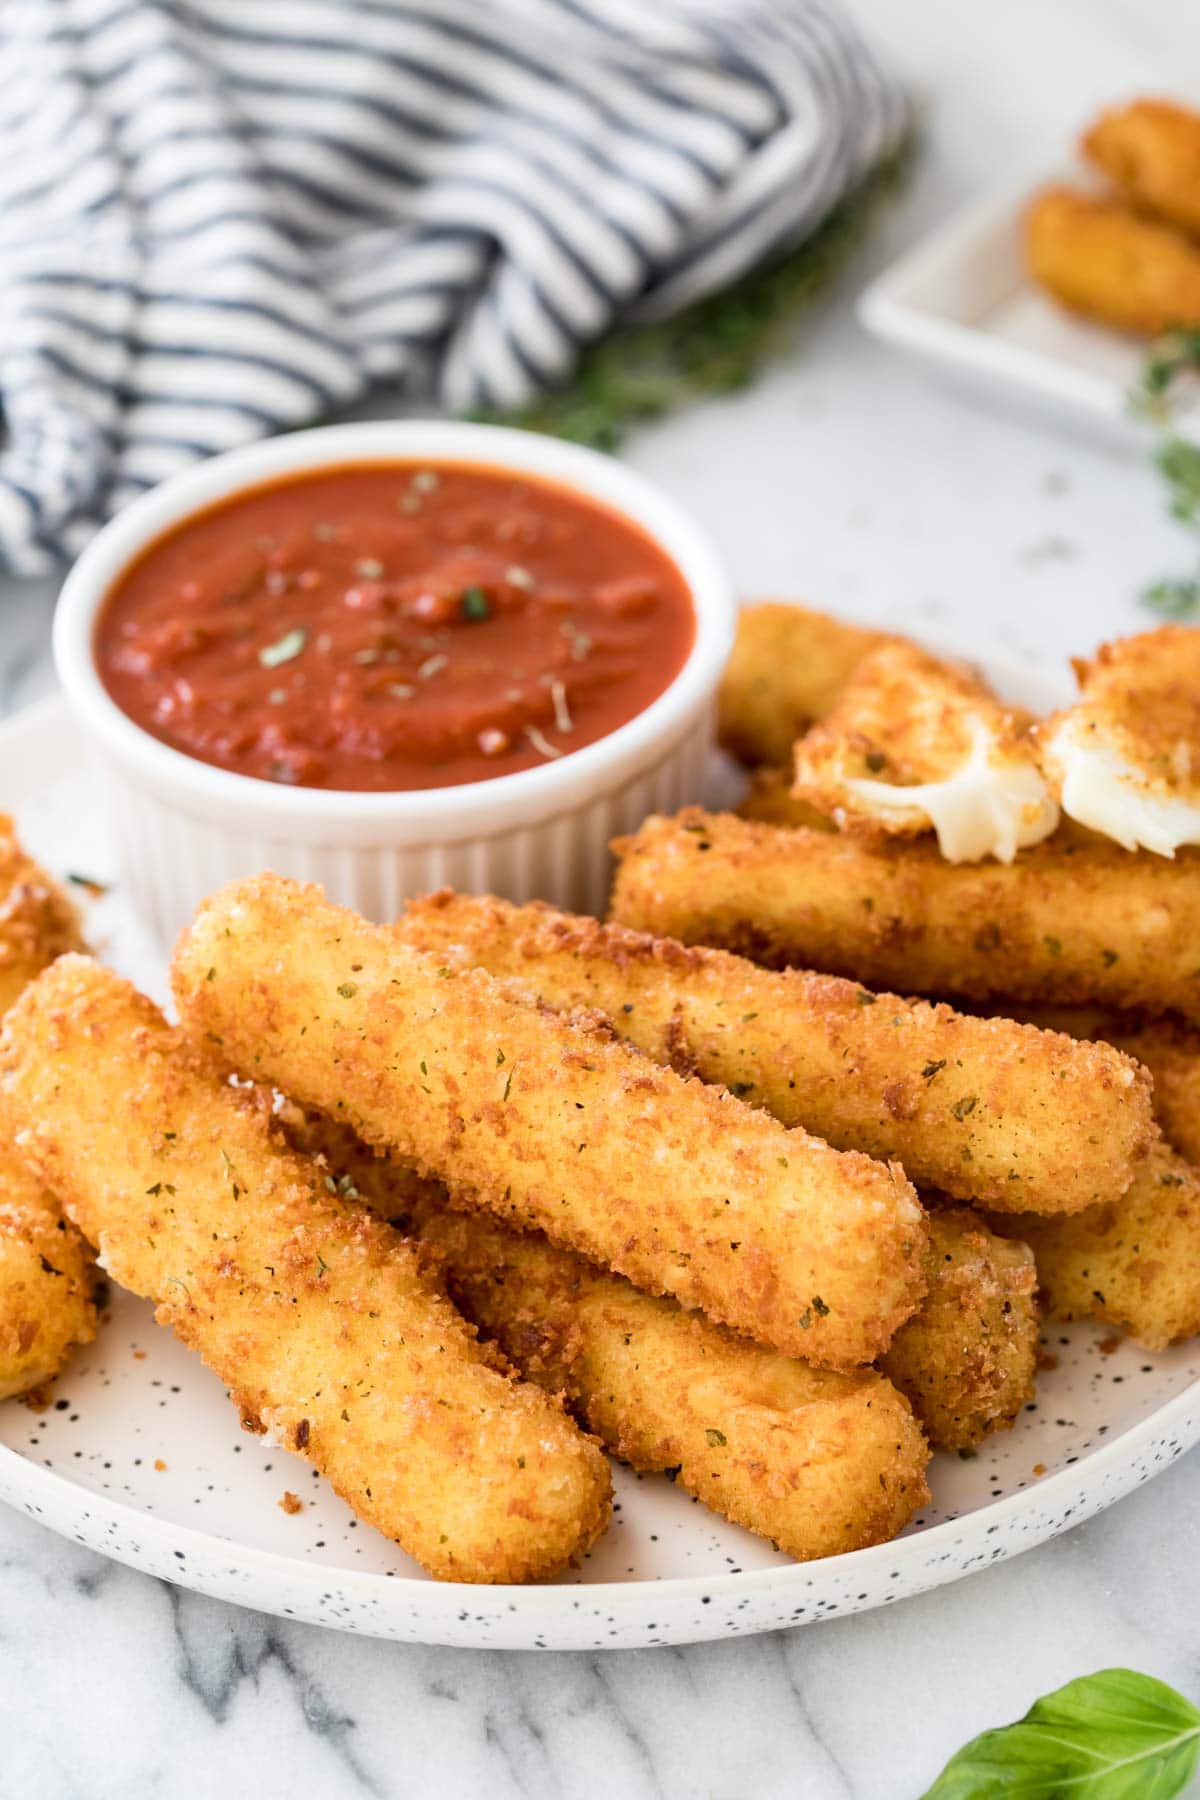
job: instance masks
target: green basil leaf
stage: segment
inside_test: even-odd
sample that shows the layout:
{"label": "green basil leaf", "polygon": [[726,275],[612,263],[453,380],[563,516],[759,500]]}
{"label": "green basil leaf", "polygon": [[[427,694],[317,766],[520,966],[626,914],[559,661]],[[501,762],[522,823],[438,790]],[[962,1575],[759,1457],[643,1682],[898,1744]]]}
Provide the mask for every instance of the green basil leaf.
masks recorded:
{"label": "green basil leaf", "polygon": [[1200,1754],[1200,1711],[1168,1685],[1136,1671],[1110,1668],[1078,1679],[1037,1701],[1021,1721],[980,1734],[955,1755],[921,1800],[1099,1800],[1172,1800],[1193,1777]]}

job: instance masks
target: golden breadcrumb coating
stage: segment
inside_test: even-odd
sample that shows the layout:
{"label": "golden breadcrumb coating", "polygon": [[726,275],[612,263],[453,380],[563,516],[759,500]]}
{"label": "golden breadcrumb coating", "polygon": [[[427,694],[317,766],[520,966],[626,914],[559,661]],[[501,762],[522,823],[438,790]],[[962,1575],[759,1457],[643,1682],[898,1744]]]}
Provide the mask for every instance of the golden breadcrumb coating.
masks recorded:
{"label": "golden breadcrumb coating", "polygon": [[650,1296],[538,1233],[516,1231],[487,1216],[448,1211],[443,1190],[371,1151],[325,1119],[288,1107],[284,1115],[289,1136],[311,1153],[322,1152],[336,1176],[347,1171],[365,1202],[419,1234],[442,1258],[454,1300],[527,1378],[561,1396],[612,1453],[642,1471],[667,1471],[714,1510],[804,1561],[892,1539],[927,1498],[924,1474],[930,1454],[907,1402],[872,1368],[843,1373],[817,1369],[749,1342],[664,1298]]}
{"label": "golden breadcrumb coating", "polygon": [[900,1330],[880,1365],[888,1377],[909,1399],[933,1446],[956,1450],[974,1446],[995,1430],[1009,1428],[1035,1390],[1039,1329],[1034,1255],[1025,1244],[999,1236],[967,1208],[957,1208],[930,1212],[930,1287],[920,1311]]}
{"label": "golden breadcrumb coating", "polygon": [[1105,112],[1084,134],[1080,143],[1084,153],[1130,201],[1190,232],[1200,234],[1200,112],[1170,101],[1146,98]]}
{"label": "golden breadcrumb coating", "polygon": [[839,827],[872,838],[921,835],[936,830],[941,853],[954,861],[973,861],[990,854],[1009,862],[1017,850],[1046,837],[1059,816],[1038,766],[1027,715],[1004,705],[971,669],[939,659],[911,643],[898,640],[876,645],[856,665],[831,711],[795,745],[793,795],[831,817]]}
{"label": "golden breadcrumb coating", "polygon": [[1153,1115],[1169,1143],[1185,1158],[1200,1166],[1200,1032],[1179,1020],[1165,1017],[1151,1018],[1094,1007],[1034,1009],[1030,1020],[1046,1029],[1065,1032],[1079,1039],[1107,1042],[1142,1064],[1151,1075]]}
{"label": "golden breadcrumb coating", "polygon": [[77,1229],[66,1221],[53,1195],[44,1190],[9,1144],[0,1141],[0,1399],[25,1393],[56,1375],[76,1346],[92,1341],[97,1331],[91,1256]]}
{"label": "golden breadcrumb coating", "polygon": [[1025,226],[1027,265],[1034,280],[1068,309],[1132,335],[1149,337],[1200,321],[1200,245],[1170,225],[1145,217],[1124,201],[1101,198],[1053,186],[1035,197],[1027,212]]}
{"label": "golden breadcrumb coating", "polygon": [[920,1299],[923,1281],[924,1214],[903,1172],[788,1129],[726,1093],[660,1068],[618,1040],[595,1016],[567,1017],[539,1009],[478,970],[453,968],[402,945],[393,934],[327,902],[319,890],[266,875],[231,885],[206,901],[177,947],[172,980],[182,1018],[199,1040],[214,1037],[235,1069],[348,1121],[363,1138],[446,1182],[455,1204],[492,1210],[516,1225],[537,1227],[652,1292],[665,1292],[790,1354],[834,1367],[874,1360]]}
{"label": "golden breadcrumb coating", "polygon": [[833,820],[808,803],[795,797],[791,791],[792,773],[790,768],[763,766],[752,771],[749,787],[736,810],[739,817],[772,824],[830,831],[836,830]]}
{"label": "golden breadcrumb coating", "polygon": [[30,987],[9,1015],[0,1044],[0,1113],[39,1176],[54,1189],[115,1280],[158,1303],[156,1318],[202,1356],[228,1386],[249,1430],[271,1432],[321,1470],[352,1507],[439,1577],[480,1582],[522,1581],[551,1574],[591,1545],[607,1518],[610,1480],[603,1456],[542,1393],[501,1373],[421,1267],[417,1251],[390,1228],[334,1192],[326,1171],[277,1143],[256,1099],[229,1086],[213,1063],[124,980],[82,957],[62,958]]}
{"label": "golden breadcrumb coating", "polygon": [[1159,1351],[1200,1331],[1200,1172],[1161,1141],[1141,1166],[1129,1191],[1121,1200],[1068,1217],[988,1216],[995,1231],[1025,1240],[1034,1252],[1042,1298],[1048,1313],[1062,1319],[1091,1317],[1124,1329],[1149,1350]]}
{"label": "golden breadcrumb coating", "polygon": [[547,908],[444,892],[412,903],[396,927],[399,939],[437,959],[481,967],[496,978],[522,981],[542,1002],[557,1008],[595,1007],[617,1033],[658,1061],[723,1086],[791,1126],[801,1125],[835,1146],[902,1162],[913,1182],[1015,1210],[1070,1210],[1121,1195],[1153,1132],[1149,1084],[1143,1072],[1117,1051],[1001,1019],[966,1017],[945,1006],[869,993],[856,983],[804,971],[769,972],[724,951],[696,948]]}
{"label": "golden breadcrumb coating", "polygon": [[63,952],[83,950],[78,912],[63,890],[20,846],[11,817],[0,813],[0,1014],[8,1009],[31,979]]}
{"label": "golden breadcrumb coating", "polygon": [[734,646],[723,676],[718,703],[718,736],[722,747],[748,765],[790,762],[794,739],[831,709],[857,662],[887,634],[851,625],[791,602],[760,602],[741,610]]}
{"label": "golden breadcrumb coating", "polygon": [[1100,1002],[1117,1007],[1177,1012],[1200,1022],[1200,851],[1184,850],[1173,860],[1131,855],[1112,843],[1072,825],[1023,853],[1013,864],[950,865],[924,840],[868,845],[845,835],[786,829],[690,808],[673,818],[650,816],[635,835],[620,841],[611,913],[617,921],[655,934],[726,948],[773,966],[813,967],[904,992],[1040,1003]]}
{"label": "golden breadcrumb coating", "polygon": [[1047,768],[1055,780],[1065,811],[1085,825],[1123,844],[1126,849],[1146,848],[1169,857],[1180,844],[1200,842],[1200,629],[1183,625],[1165,626],[1103,645],[1093,660],[1075,660],[1081,695],[1075,704],[1045,721],[1038,729]]}

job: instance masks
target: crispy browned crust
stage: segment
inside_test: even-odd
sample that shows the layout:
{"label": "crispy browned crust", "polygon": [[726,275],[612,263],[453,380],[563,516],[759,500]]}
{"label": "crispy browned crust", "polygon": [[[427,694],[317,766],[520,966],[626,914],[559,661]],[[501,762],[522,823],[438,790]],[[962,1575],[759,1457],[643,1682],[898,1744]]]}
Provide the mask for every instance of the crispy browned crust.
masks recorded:
{"label": "crispy browned crust", "polygon": [[1082,135],[1081,146],[1086,155],[1130,201],[1188,231],[1200,234],[1200,112],[1170,101],[1146,98],[1106,112]]}
{"label": "crispy browned crust", "polygon": [[902,1170],[832,1148],[755,1110],[723,1091],[663,1069],[617,1040],[594,1014],[565,1016],[539,1009],[478,970],[445,967],[299,884],[264,876],[228,887],[205,903],[176,951],[173,980],[181,1015],[197,1038],[214,1037],[234,1068],[347,1120],[360,1135],[446,1183],[456,1205],[484,1207],[521,1226],[538,1228],[653,1292],[665,1292],[792,1355],[839,1368],[875,1359],[923,1291],[924,1214]]}
{"label": "crispy browned crust", "polygon": [[324,1153],[335,1176],[348,1171],[353,1187],[371,1207],[417,1231],[445,1267],[452,1295],[464,1311],[526,1377],[565,1399],[576,1415],[613,1453],[640,1470],[669,1473],[713,1509],[804,1561],[892,1539],[928,1496],[924,1475],[930,1453],[907,1402],[873,1369],[839,1373],[814,1368],[760,1347],[663,1298],[652,1297],[536,1233],[518,1232],[482,1214],[448,1211],[443,1191],[390,1160],[377,1158],[341,1126],[293,1107],[286,1112],[286,1131],[308,1151]]}
{"label": "crispy browned crust", "polygon": [[1021,854],[1013,864],[950,865],[924,840],[870,846],[841,835],[783,828],[690,809],[673,818],[650,817],[635,835],[621,841],[611,912],[617,921],[659,935],[733,950],[770,966],[819,968],[879,987],[980,1000],[1012,999],[1029,1004],[1094,1002],[1200,1018],[1200,851],[1184,848],[1173,860],[1132,854],[1073,825]]}
{"label": "crispy browned crust", "polygon": [[1166,1139],[1186,1159],[1200,1166],[1200,1032],[1180,1020],[1164,1017],[1150,1018],[1093,1007],[1035,1009],[1032,1021],[1049,1029],[1066,1032],[1077,1038],[1106,1041],[1142,1064],[1151,1073],[1153,1114]]}
{"label": "crispy browned crust", "polygon": [[734,646],[721,683],[718,708],[718,736],[723,748],[748,765],[789,763],[795,738],[829,711],[858,660],[886,634],[856,627],[792,602],[761,602],[742,609]]}
{"label": "crispy browned crust", "polygon": [[1078,729],[1085,745],[1093,742],[1112,751],[1137,769],[1146,792],[1156,797],[1200,804],[1200,634],[1198,628],[1182,625],[1165,625],[1154,630],[1106,643],[1091,660],[1075,660],[1081,695],[1074,706],[1047,719],[1038,732],[1045,740],[1066,720]]}
{"label": "crispy browned crust", "polygon": [[826,717],[795,742],[793,794],[844,829],[875,839],[891,836],[920,836],[932,829],[928,816],[884,817],[868,807],[849,784],[862,779],[896,788],[899,803],[907,786],[945,780],[967,761],[972,751],[971,722],[978,719],[994,736],[997,759],[1034,764],[1026,714],[1004,706],[974,671],[937,657],[902,639],[878,643],[859,660]]}
{"label": "crispy browned crust", "polygon": [[1034,1391],[1039,1341],[1034,1258],[1026,1244],[1000,1237],[967,1208],[958,1208],[930,1214],[930,1287],[921,1309],[898,1334],[880,1367],[909,1400],[934,1447],[951,1449],[970,1448],[995,1431],[1009,1428]]}
{"label": "crispy browned crust", "polygon": [[1200,1173],[1164,1143],[1156,1144],[1123,1200],[1066,1218],[989,1216],[994,1230],[1026,1241],[1034,1252],[1043,1301],[1049,1314],[1064,1319],[1091,1317],[1126,1330],[1147,1349],[1157,1351],[1200,1332]]}
{"label": "crispy browned crust", "polygon": [[0,1144],[0,1399],[25,1393],[56,1375],[76,1347],[92,1340],[96,1332],[93,1268],[90,1254],[79,1232],[65,1220],[55,1198],[41,1187],[6,1141]]}
{"label": "crispy browned crust", "polygon": [[0,1043],[0,1112],[41,1179],[52,1187],[116,1281],[158,1302],[157,1314],[225,1380],[249,1430],[268,1430],[320,1469],[355,1510],[442,1578],[488,1582],[524,1581],[553,1573],[590,1545],[608,1516],[609,1479],[603,1456],[543,1394],[500,1373],[396,1232],[327,1188],[326,1171],[281,1146],[254,1097],[231,1088],[207,1054],[194,1047],[124,980],[83,958],[68,956],[42,975],[13,1008]]}
{"label": "crispy browned crust", "polygon": [[29,981],[60,954],[83,949],[78,912],[61,887],[20,847],[11,818],[0,813],[0,1013],[6,1011]]}
{"label": "crispy browned crust", "polygon": [[1031,276],[1065,307],[1112,327],[1141,337],[1200,322],[1200,246],[1170,225],[1143,216],[1125,201],[1099,198],[1052,186],[1033,199],[1026,216],[1026,255]]}
{"label": "crispy browned crust", "polygon": [[457,896],[447,891],[412,903],[396,928],[400,939],[439,961],[478,966],[499,979],[522,981],[540,1001],[558,1008],[596,1007],[619,1034],[659,1062],[722,1085],[791,1126],[802,1125],[835,1146],[902,1162],[914,1183],[1017,1210],[1065,1211],[1121,1195],[1153,1133],[1150,1086],[1141,1070],[1115,1050],[1000,1019],[967,1017],[946,1006],[869,993],[856,983],[799,970],[767,972],[736,956],[533,905],[521,907],[490,897]]}
{"label": "crispy browned crust", "polygon": [[753,771],[749,786],[737,810],[738,817],[777,825],[825,830],[836,829],[831,819],[808,803],[795,797],[791,791],[792,774],[790,769],[764,766]]}

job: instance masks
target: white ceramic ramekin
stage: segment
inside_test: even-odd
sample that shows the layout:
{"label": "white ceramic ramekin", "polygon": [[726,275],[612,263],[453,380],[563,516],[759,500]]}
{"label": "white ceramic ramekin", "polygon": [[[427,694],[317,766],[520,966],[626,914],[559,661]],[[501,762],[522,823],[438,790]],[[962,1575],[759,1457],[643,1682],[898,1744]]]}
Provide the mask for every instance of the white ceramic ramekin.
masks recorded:
{"label": "white ceramic ramekin", "polygon": [[[538,434],[462,423],[406,421],[355,424],[297,432],[213,459],[166,482],[126,508],[100,532],[68,574],[53,628],[55,661],[70,704],[104,764],[124,884],[138,910],[164,939],[171,939],[191,917],[200,900],[224,881],[268,868],[322,885],[331,897],[380,920],[396,915],[406,897],[446,884],[521,900],[540,897],[574,910],[601,911],[610,874],[608,842],[654,810],[672,810],[699,793],[712,735],[715,689],[733,638],[735,603],[720,563],[697,527],[653,485],[619,462]],[[93,647],[96,613],[121,572],[151,541],[179,520],[227,496],[295,471],[349,463],[409,459],[494,466],[560,482],[621,512],[653,537],[679,567],[692,594],[697,623],[694,647],[676,679],[644,712],[608,736],[554,763],[479,783],[419,792],[365,793],[288,787],[221,770],[164,745],[127,717],[107,694],[96,669]]]}

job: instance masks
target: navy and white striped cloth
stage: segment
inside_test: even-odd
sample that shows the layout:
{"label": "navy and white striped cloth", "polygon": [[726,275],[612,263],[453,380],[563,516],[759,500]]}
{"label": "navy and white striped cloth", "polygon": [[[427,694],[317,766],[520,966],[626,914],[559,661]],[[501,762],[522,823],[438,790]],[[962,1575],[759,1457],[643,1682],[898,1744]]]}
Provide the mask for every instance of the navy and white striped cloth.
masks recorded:
{"label": "navy and white striped cloth", "polygon": [[830,0],[3,0],[0,36],[0,565],[28,573],[53,567],[127,499],[197,458],[342,409],[381,385],[455,411],[514,406],[569,375],[580,349],[620,319],[667,313],[807,235],[899,136],[904,102]]}

